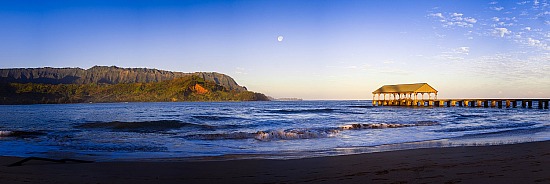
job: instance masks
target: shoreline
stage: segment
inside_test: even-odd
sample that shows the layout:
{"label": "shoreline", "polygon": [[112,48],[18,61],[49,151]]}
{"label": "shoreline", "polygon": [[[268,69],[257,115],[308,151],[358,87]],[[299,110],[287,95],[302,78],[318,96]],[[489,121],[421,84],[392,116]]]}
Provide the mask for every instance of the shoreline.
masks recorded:
{"label": "shoreline", "polygon": [[182,183],[233,183],[237,182],[250,183],[415,183],[423,182],[434,183],[482,183],[486,182],[499,183],[550,183],[550,141],[488,146],[470,146],[456,147],[426,148],[345,155],[282,160],[266,159],[257,159],[200,161],[172,160],[161,161],[149,160],[109,162],[81,163],[68,162],[63,164],[43,161],[32,161],[25,163],[21,166],[9,167],[5,166],[23,159],[16,157],[0,156],[0,177],[3,183],[80,183],[84,182],[97,183]]}

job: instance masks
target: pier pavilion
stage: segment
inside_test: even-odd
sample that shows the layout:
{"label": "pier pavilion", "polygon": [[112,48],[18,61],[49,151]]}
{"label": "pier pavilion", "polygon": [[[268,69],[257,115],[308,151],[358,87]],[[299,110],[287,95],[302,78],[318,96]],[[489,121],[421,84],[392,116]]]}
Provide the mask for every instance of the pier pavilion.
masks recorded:
{"label": "pier pavilion", "polygon": [[501,98],[479,99],[438,99],[437,96],[438,91],[426,83],[418,83],[414,84],[385,85],[372,92],[373,95],[372,106],[402,106],[425,107],[452,107],[456,106],[463,107],[481,107],[516,108],[519,104],[524,108],[532,108],[536,105],[540,109],[549,109],[550,99],[533,99]]}
{"label": "pier pavilion", "polygon": [[[373,96],[373,101],[372,99],[373,106],[387,105],[408,106],[416,106],[420,104],[423,106],[426,102],[430,103],[427,105],[433,105],[432,103],[437,99],[437,95],[438,91],[428,84],[426,83],[416,83],[414,84],[405,84],[389,85],[385,85],[376,90],[372,92]],[[424,96],[427,96],[427,100],[424,99]],[[434,96],[432,100],[432,95]]]}

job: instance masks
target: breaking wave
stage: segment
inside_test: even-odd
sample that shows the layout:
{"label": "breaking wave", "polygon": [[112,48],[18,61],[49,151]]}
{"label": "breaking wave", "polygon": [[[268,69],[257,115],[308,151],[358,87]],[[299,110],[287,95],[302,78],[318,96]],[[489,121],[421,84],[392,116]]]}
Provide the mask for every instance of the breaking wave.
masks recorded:
{"label": "breaking wave", "polygon": [[22,138],[33,137],[44,135],[47,134],[42,132],[24,131],[0,131],[0,137],[18,137]]}
{"label": "breaking wave", "polygon": [[400,128],[404,127],[421,126],[431,126],[440,124],[436,122],[426,121],[424,122],[418,122],[414,124],[409,124],[389,123],[382,123],[362,124],[351,124],[345,125],[340,127],[340,129],[346,130],[361,129],[373,129],[392,128]]}
{"label": "breaking wave", "polygon": [[254,133],[242,132],[225,133],[215,134],[198,134],[186,136],[184,137],[188,139],[203,140],[217,140],[240,139],[255,139],[260,141],[283,140],[303,139],[322,138],[331,137],[336,135],[340,131],[336,129],[330,130],[305,130],[292,129],[288,130],[281,130],[263,131],[259,131]]}
{"label": "breaking wave", "polygon": [[429,126],[436,125],[438,122],[420,122],[415,124],[389,124],[385,123],[371,124],[351,124],[342,126],[335,128],[300,129],[276,130],[263,131],[259,131],[254,133],[242,132],[223,133],[211,134],[197,134],[185,136],[184,138],[198,140],[217,140],[240,139],[255,139],[261,141],[284,140],[305,139],[324,138],[335,137],[342,131],[348,130],[367,129],[395,128],[417,126]]}

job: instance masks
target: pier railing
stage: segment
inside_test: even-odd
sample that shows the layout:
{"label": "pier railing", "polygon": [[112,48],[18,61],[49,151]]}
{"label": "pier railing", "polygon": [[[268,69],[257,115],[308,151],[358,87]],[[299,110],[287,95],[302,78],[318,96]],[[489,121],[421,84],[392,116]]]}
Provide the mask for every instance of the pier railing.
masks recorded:
{"label": "pier railing", "polygon": [[538,109],[548,109],[550,99],[426,99],[393,99],[391,100],[373,100],[372,103],[373,106],[399,106],[422,107],[483,107],[487,108],[491,107],[496,108],[517,108],[519,105],[523,108],[533,108],[535,102]]}

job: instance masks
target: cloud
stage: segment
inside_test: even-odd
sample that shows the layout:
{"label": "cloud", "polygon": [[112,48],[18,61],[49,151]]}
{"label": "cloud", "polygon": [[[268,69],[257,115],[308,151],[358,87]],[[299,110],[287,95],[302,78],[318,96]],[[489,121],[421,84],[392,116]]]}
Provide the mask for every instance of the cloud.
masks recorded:
{"label": "cloud", "polygon": [[491,5],[493,5],[499,3],[495,1],[492,2],[488,3]]}
{"label": "cloud", "polygon": [[547,45],[549,44],[544,43],[541,41],[536,39],[530,38],[527,39],[527,44],[534,47],[537,47],[544,50],[550,50],[550,46]]}
{"label": "cloud", "polygon": [[504,9],[504,7],[490,7],[491,10],[500,11]]}
{"label": "cloud", "polygon": [[471,23],[472,24],[476,23],[478,21],[474,18],[468,17],[463,19],[465,20],[463,21]]}
{"label": "cloud", "polygon": [[496,22],[500,21],[500,18],[498,17],[493,17],[492,20]]}
{"label": "cloud", "polygon": [[511,31],[506,28],[494,28],[493,33],[499,35],[501,36],[499,37],[503,37],[507,34],[511,34]]}
{"label": "cloud", "polygon": [[455,50],[457,53],[462,54],[468,55],[470,51],[470,48],[468,47],[460,47]]}
{"label": "cloud", "polygon": [[438,17],[442,19],[446,19],[445,18],[442,14],[443,13],[431,13],[433,14],[429,14],[429,16],[434,17]]}
{"label": "cloud", "polygon": [[241,67],[236,67],[235,70],[234,74],[235,73],[236,74],[240,74],[244,75],[248,74],[246,71],[246,69]]}
{"label": "cloud", "polygon": [[451,16],[454,17],[460,17],[464,15],[460,13],[459,13],[452,13]]}
{"label": "cloud", "polygon": [[464,14],[455,12],[453,13],[448,13],[448,16],[446,16],[442,13],[435,13],[429,14],[430,17],[434,17],[439,19],[439,21],[443,24],[440,26],[448,28],[457,27],[469,28],[473,27],[476,22],[477,24],[477,19],[476,19],[472,17],[464,17],[463,18]]}
{"label": "cloud", "polygon": [[[494,78],[503,81],[511,82],[520,85],[530,85],[544,83],[550,86],[550,81],[547,72],[548,67],[547,62],[550,58],[548,55],[539,55],[522,58],[518,58],[516,53],[509,53],[505,54],[499,53],[501,54],[490,55],[474,58],[465,62],[470,63],[472,69],[476,70],[476,74],[485,77]],[[484,73],[490,73],[493,75],[484,75]]]}
{"label": "cloud", "polygon": [[521,30],[524,30],[531,31],[531,27],[526,27]]}
{"label": "cloud", "polygon": [[464,47],[460,47],[452,49],[451,49],[433,57],[434,58],[437,60],[448,61],[461,61],[465,60],[465,56],[469,55],[470,49],[470,47],[462,46]]}

